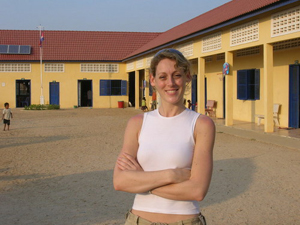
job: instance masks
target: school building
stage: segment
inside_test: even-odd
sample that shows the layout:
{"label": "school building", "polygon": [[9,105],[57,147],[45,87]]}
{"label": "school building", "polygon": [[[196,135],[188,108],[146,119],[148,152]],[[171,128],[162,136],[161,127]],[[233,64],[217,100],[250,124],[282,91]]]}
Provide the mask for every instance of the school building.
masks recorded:
{"label": "school building", "polygon": [[[132,106],[138,109],[141,105],[142,97],[146,97],[147,103],[151,102],[152,90],[149,84],[149,70],[150,62],[155,53],[164,48],[174,48],[179,50],[190,60],[192,67],[192,81],[184,99],[190,99],[198,112],[205,113],[206,102],[213,99],[216,117],[225,119],[225,125],[230,126],[236,120],[256,123],[261,120],[266,132],[273,132],[275,126],[300,128],[300,63],[300,0],[233,0],[229,2],[162,33],[130,32],[51,31],[44,31],[44,42],[39,47],[40,31],[20,30],[0,30],[0,105],[9,102],[12,108],[32,104],[39,104],[43,95],[45,104],[58,104],[63,108],[80,107],[115,108],[120,106],[119,102],[124,102],[124,107]],[[42,51],[42,64],[41,62],[40,51]]]}

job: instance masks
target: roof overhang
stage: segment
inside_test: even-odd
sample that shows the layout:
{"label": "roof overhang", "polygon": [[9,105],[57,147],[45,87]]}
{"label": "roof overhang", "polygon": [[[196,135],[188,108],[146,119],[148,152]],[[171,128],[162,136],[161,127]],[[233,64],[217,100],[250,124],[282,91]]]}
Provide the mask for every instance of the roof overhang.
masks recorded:
{"label": "roof overhang", "polygon": [[170,42],[166,43],[155,48],[150,49],[139,54],[123,59],[123,63],[145,55],[156,52],[157,51],[170,46],[171,45],[177,44],[183,41],[185,41],[202,35],[213,31],[233,24],[256,16],[265,13],[294,3],[300,1],[298,0],[286,0],[288,1],[278,2],[274,3],[265,7],[246,14],[240,16],[229,20],[224,22],[205,29],[189,35]]}

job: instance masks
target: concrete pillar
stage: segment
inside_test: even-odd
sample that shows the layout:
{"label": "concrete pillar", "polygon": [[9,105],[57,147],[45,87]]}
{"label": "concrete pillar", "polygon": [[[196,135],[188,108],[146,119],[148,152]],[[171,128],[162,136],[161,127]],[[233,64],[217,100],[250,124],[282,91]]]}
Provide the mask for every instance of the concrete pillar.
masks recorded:
{"label": "concrete pillar", "polygon": [[265,117],[264,122],[265,122],[264,127],[264,131],[267,132],[274,132],[273,115],[273,46],[270,44],[265,43],[263,47],[264,47],[264,87],[263,85],[264,91],[264,113]]}
{"label": "concrete pillar", "polygon": [[139,99],[140,97],[139,95],[140,91],[139,80],[139,70],[136,70],[135,73],[135,109],[139,109],[140,108],[139,101],[140,103]]}
{"label": "concrete pillar", "polygon": [[205,58],[201,57],[199,57],[198,60],[198,67],[197,84],[197,112],[202,113],[200,114],[205,114]]}
{"label": "concrete pillar", "polygon": [[229,73],[225,78],[225,90],[226,88],[225,95],[225,126],[232,126],[233,124],[233,81],[233,52],[225,52],[225,63],[226,61],[229,65]]}

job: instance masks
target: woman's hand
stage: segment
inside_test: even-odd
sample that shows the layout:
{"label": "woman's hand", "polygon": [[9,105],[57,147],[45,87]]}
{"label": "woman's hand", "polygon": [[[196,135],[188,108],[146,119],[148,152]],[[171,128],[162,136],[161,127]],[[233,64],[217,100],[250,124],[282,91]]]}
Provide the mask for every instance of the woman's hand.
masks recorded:
{"label": "woman's hand", "polygon": [[126,170],[143,171],[142,167],[139,164],[135,158],[130,155],[126,153],[123,153],[122,155],[118,157],[117,161],[117,165],[119,169],[123,171]]}
{"label": "woman's hand", "polygon": [[[117,160],[117,162],[118,168],[122,170],[122,171],[126,170],[137,171],[144,171],[135,158],[130,155],[126,153],[123,153]],[[190,179],[191,174],[191,170],[187,169],[184,169],[179,168],[175,169],[170,169],[170,174],[172,177],[173,183],[179,183],[187,180]]]}

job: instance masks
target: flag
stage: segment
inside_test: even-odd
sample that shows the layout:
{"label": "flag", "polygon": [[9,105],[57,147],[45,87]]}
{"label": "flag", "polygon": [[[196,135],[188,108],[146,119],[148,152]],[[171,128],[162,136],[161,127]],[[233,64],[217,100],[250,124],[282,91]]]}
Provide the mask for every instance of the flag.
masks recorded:
{"label": "flag", "polygon": [[41,32],[40,41],[39,42],[39,46],[42,47],[42,43],[44,40],[44,32]]}

